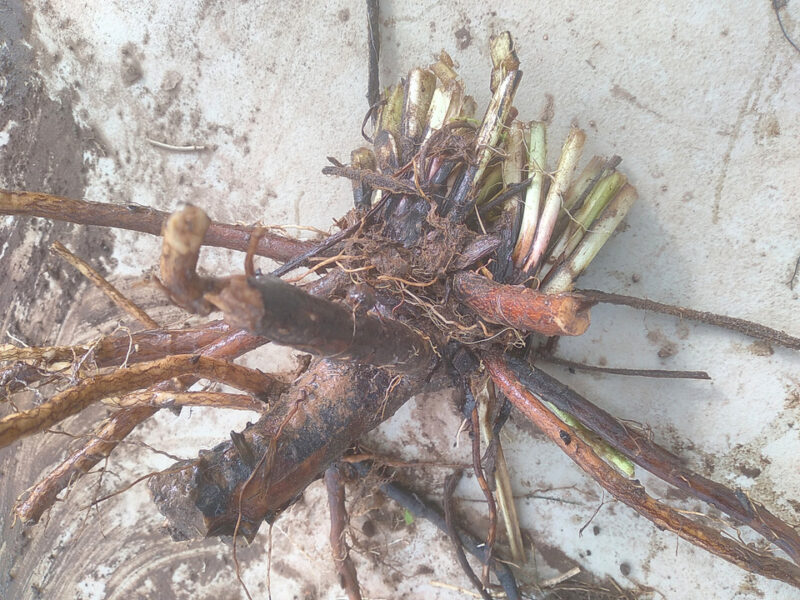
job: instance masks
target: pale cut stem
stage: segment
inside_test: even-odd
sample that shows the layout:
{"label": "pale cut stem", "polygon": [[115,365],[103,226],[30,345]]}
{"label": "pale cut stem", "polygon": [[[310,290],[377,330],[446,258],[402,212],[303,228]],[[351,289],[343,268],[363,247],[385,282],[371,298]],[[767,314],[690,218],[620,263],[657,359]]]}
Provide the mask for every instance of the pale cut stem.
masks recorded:
{"label": "pale cut stem", "polygon": [[625,176],[619,173],[614,172],[600,180],[591,192],[582,206],[571,219],[569,224],[550,252],[547,260],[556,263],[572,253],[600,213],[626,182]]}
{"label": "pale cut stem", "polygon": [[428,69],[415,68],[409,74],[403,110],[402,129],[402,136],[419,142],[426,128],[428,112],[436,85],[436,75]]}
{"label": "pale cut stem", "polygon": [[500,165],[494,166],[487,170],[476,197],[476,205],[480,206],[486,203],[490,198],[494,198],[498,193],[502,193],[503,189],[503,170]]}
{"label": "pale cut stem", "polygon": [[548,247],[561,206],[563,196],[567,188],[573,172],[581,156],[586,137],[585,132],[573,126],[564,143],[556,172],[547,195],[542,213],[533,242],[531,253],[525,265],[525,271],[531,274],[538,265]]}
{"label": "pale cut stem", "polygon": [[616,229],[627,213],[637,198],[637,193],[635,188],[629,184],[625,185],[605,208],[571,256],[549,276],[549,281],[543,286],[543,291],[553,294],[572,290],[576,279],[587,267]]}
{"label": "pale cut stem", "polygon": [[[614,172],[621,161],[620,157],[616,155],[609,159],[599,156],[594,156],[573,183],[567,193],[564,203],[564,208],[568,211],[572,211],[582,205],[586,198],[593,188],[601,178]],[[569,217],[565,212],[562,216],[568,220]]]}
{"label": "pale cut stem", "polygon": [[494,92],[475,140],[475,146],[477,158],[476,163],[468,168],[461,179],[448,202],[449,217],[451,221],[462,222],[474,207],[476,187],[480,181],[491,159],[497,155],[498,146],[511,110],[514,97],[522,75],[521,71],[510,71]]}
{"label": "pale cut stem", "polygon": [[492,60],[493,66],[491,77],[490,89],[494,92],[508,73],[510,71],[519,69],[520,62],[514,48],[514,42],[512,37],[508,31],[504,31],[499,34],[492,36],[490,40],[490,55]]}
{"label": "pale cut stem", "polygon": [[454,116],[453,111],[457,114],[460,109],[460,103],[462,90],[456,83],[446,85],[437,85],[430,103],[427,120],[427,127],[425,131],[424,140],[428,139],[433,135],[435,131],[440,130],[448,120]]}
{"label": "pale cut stem", "polygon": [[521,78],[521,71],[511,71],[505,77],[493,95],[480,129],[476,138],[476,145],[479,155],[478,167],[473,178],[473,182],[479,181],[488,163],[496,155],[496,148],[501,137],[508,113],[511,108],[517,87]]}
{"label": "pale cut stem", "polygon": [[575,208],[580,206],[585,198],[602,175],[605,169],[607,162],[605,158],[601,156],[594,156],[573,182],[568,190],[564,199],[563,209],[560,213],[555,226],[553,234],[551,239],[559,239],[571,221],[569,215]]}
{"label": "pale cut stem", "polygon": [[[525,154],[524,133],[520,121],[515,121],[511,126],[508,133],[506,141],[506,158],[503,162],[503,176],[504,188],[519,183],[523,181],[523,172],[525,164]],[[514,201],[515,198],[507,200],[506,203]]]}
{"label": "pale cut stem", "polygon": [[446,83],[452,82],[458,80],[458,75],[454,68],[455,64],[451,56],[444,50],[442,50],[436,63],[432,64],[429,68],[437,77],[441,82]]}
{"label": "pale cut stem", "polygon": [[546,137],[546,123],[534,120],[530,125],[528,144],[529,151],[528,160],[528,174],[533,178],[526,192],[523,217],[518,238],[513,255],[514,264],[517,268],[521,268],[530,251],[539,218],[542,192],[545,173],[547,148]]}
{"label": "pale cut stem", "polygon": [[381,110],[379,120],[378,131],[383,130],[389,132],[396,140],[400,136],[403,111],[403,102],[405,91],[403,85],[399,84],[392,87],[388,93],[386,103]]}
{"label": "pale cut stem", "polygon": [[458,117],[464,100],[464,86],[453,68],[454,64],[451,57],[444,51],[442,51],[439,60],[429,68],[435,73],[439,81],[433,94],[428,113],[426,130],[424,138],[426,140],[437,130],[441,129],[446,123]]}
{"label": "pale cut stem", "polygon": [[476,100],[472,96],[468,95],[464,97],[462,105],[460,111],[458,115],[458,119],[469,121],[474,120],[477,113],[478,106]]}

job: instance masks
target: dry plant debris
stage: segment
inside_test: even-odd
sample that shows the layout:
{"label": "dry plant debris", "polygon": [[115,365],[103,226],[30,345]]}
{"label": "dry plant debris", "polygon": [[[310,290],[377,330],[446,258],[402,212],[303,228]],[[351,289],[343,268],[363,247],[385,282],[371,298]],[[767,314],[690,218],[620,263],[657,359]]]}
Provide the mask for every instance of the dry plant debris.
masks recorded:
{"label": "dry plant debris", "polygon": [[[418,68],[381,94],[373,84],[371,145],[354,151],[349,166],[335,161],[322,172],[352,180],[354,208],[340,220],[341,231],[314,245],[261,229],[213,223],[199,208],[187,206],[171,215],[140,207],[96,204],[23,191],[0,191],[0,213],[130,229],[163,236],[159,283],[178,307],[202,315],[221,310],[226,317],[192,329],[164,329],[64,248],[55,248],[140,323],[141,331],[105,337],[88,346],[0,349],[4,398],[12,408],[0,420],[0,447],[41,432],[100,400],[118,409],[19,501],[14,511],[24,525],[36,524],[64,488],[103,460],[140,423],[164,407],[207,405],[259,411],[261,419],[199,456],[147,477],[156,506],[167,518],[176,540],[217,535],[252,540],[263,521],[273,522],[311,483],[324,475],[330,501],[332,556],[350,599],[362,597],[348,552],[343,480],[369,471],[363,460],[353,469],[344,460],[362,435],[382,423],[417,392],[457,388],[473,446],[473,467],[489,508],[489,530],[482,545],[455,523],[450,504],[455,475],[444,484],[444,515],[386,481],[381,489],[418,517],[431,519],[451,537],[460,561],[480,596],[488,599],[498,583],[507,598],[520,598],[519,586],[505,560],[526,560],[499,434],[513,404],[604,489],[657,525],[747,570],[800,587],[800,535],[755,500],[689,470],[680,459],[533,366],[548,353],[547,337],[582,334],[588,328],[590,307],[599,302],[624,302],[624,298],[575,290],[575,282],[623,220],[638,195],[618,168],[620,157],[593,157],[579,170],[586,133],[574,126],[558,152],[548,146],[546,123],[520,121],[513,100],[522,75],[511,35],[506,32],[492,38],[491,102],[481,116],[445,51],[430,67]],[[636,466],[725,513],[732,527],[750,527],[792,560],[739,543],[718,522],[686,515],[651,497],[635,477]],[[233,364],[234,359],[266,342],[292,346],[314,356],[300,373],[269,375]],[[784,333],[734,319],[637,300],[640,307],[699,319],[797,349],[799,340]],[[196,272],[201,245],[217,245],[247,252],[245,274],[213,279]],[[15,392],[55,380],[61,389],[40,405],[17,409]],[[186,392],[197,379],[221,381],[248,394]],[[269,276],[253,270],[253,253],[285,263]],[[509,552],[495,544],[501,517],[510,542]],[[474,572],[464,552],[476,555],[484,569]]]}

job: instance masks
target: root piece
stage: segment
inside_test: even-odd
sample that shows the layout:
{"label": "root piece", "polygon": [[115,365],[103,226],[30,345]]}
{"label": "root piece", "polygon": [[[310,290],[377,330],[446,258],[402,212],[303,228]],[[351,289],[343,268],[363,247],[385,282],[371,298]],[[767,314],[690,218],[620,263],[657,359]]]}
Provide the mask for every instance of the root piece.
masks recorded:
{"label": "root piece", "polygon": [[492,598],[481,581],[473,570],[466,557],[455,523],[452,506],[452,496],[456,486],[461,477],[462,473],[458,471],[447,476],[445,480],[442,503],[444,511],[444,516],[448,534],[453,545],[457,560],[463,571],[483,599],[488,600]]}
{"label": "root piece", "polygon": [[[487,533],[486,544],[487,560],[491,560],[496,539],[498,518],[494,496],[485,475],[481,459],[481,439],[478,408],[477,405],[471,410],[471,429],[473,470],[477,481],[486,499],[489,519],[489,524]],[[481,579],[484,586],[488,583],[489,566],[487,562],[484,566],[483,574]]]}
{"label": "root piece", "polygon": [[595,405],[567,386],[543,372],[514,359],[508,359],[509,366],[525,387],[533,393],[574,416],[615,449],[629,457],[632,461],[668,483],[687,492],[724,512],[737,521],[748,526],[787,553],[796,563],[800,564],[800,535],[790,526],[768,511],[764,506],[749,499],[742,500],[741,494],[688,469],[680,458],[655,443],[646,435],[634,429],[626,427],[611,415]]}
{"label": "root piece", "polygon": [[330,464],[337,460],[354,441],[389,417],[422,386],[421,378],[397,378],[381,369],[321,360],[300,377],[268,414],[242,432],[239,444],[245,443],[254,457],[264,457],[271,448],[269,469],[261,468],[265,461],[260,461],[253,471],[232,442],[224,442],[195,460],[182,462],[151,478],[149,485],[159,510],[169,519],[173,536],[177,539],[201,538],[214,535],[232,535],[239,521],[238,534],[252,541],[262,520],[270,522],[285,508],[296,500],[309,483],[318,478]]}
{"label": "root piece", "polygon": [[75,255],[59,242],[55,241],[51,247],[54,252],[63,258],[102,291],[120,308],[133,318],[141,323],[148,329],[159,329],[159,324],[152,319],[146,312],[122,294],[90,265]]}
{"label": "root piece", "polygon": [[333,166],[327,166],[322,169],[323,174],[346,178],[372,188],[394,193],[415,195],[418,192],[415,186],[400,179],[355,167]]}
{"label": "root piece", "polygon": [[[48,372],[26,363],[17,361],[6,367],[0,368],[0,402],[8,401],[10,395],[43,378],[49,375]],[[0,347],[0,352],[11,351],[17,350],[17,347]],[[28,348],[22,348],[19,350],[25,350]]]}
{"label": "root piece", "polygon": [[92,361],[99,367],[119,366],[126,357],[129,364],[162,358],[169,355],[194,353],[216,340],[231,332],[232,328],[222,320],[217,320],[200,327],[174,330],[157,329],[127,334],[106,336],[94,343],[74,346],[30,347],[19,347],[8,345],[0,345],[0,361],[24,361],[42,366],[71,361],[92,349]]}
{"label": "root piece", "polygon": [[[74,481],[88,472],[108,456],[124,438],[132,432],[135,427],[157,412],[158,408],[143,407],[120,409],[101,424],[94,432],[90,439],[72,453],[43,479],[27,491],[23,498],[19,499],[13,511],[25,525],[35,524],[57,499],[58,494]],[[241,330],[229,334],[202,349],[199,353],[223,359],[233,359],[264,344],[263,339]],[[181,387],[185,389],[198,380],[190,376],[179,379]],[[175,386],[175,379],[154,386],[153,390],[165,390]]]}
{"label": "root piece", "polygon": [[590,303],[577,294],[546,294],[521,286],[498,284],[484,277],[470,273],[462,272],[455,276],[453,282],[453,291],[460,300],[471,308],[482,318],[493,323],[510,326],[525,332],[536,332],[547,336],[560,335],[579,335],[585,332],[590,323],[589,314]]}
{"label": "root piece", "polygon": [[432,353],[430,343],[401,322],[354,313],[344,306],[309,294],[275,277],[262,276],[253,278],[231,277],[228,286],[216,294],[206,295],[209,300],[226,313],[226,318],[234,325],[244,327],[279,344],[288,345],[321,356],[379,366],[388,366],[407,372],[424,371],[432,367]]}
{"label": "root piece", "polygon": [[711,380],[710,375],[704,371],[648,369],[618,368],[587,364],[569,360],[551,355],[537,356],[536,360],[561,366],[576,370],[616,375],[640,377],[683,379]]}
{"label": "root piece", "polygon": [[491,353],[483,356],[483,361],[496,384],[511,402],[593,479],[616,498],[627,505],[662,529],[667,529],[691,543],[712,553],[750,572],[781,581],[800,588],[800,568],[790,562],[757,552],[745,545],[722,535],[720,531],[694,521],[648,495],[638,481],[626,479],[605,462],[584,442],[577,436],[571,434],[569,426],[545,408],[541,401],[526,389],[500,355]]}
{"label": "root piece", "polygon": [[525,551],[514,499],[510,476],[499,433],[495,434],[494,429],[495,423],[491,421],[497,414],[497,401],[493,384],[488,380],[475,395],[478,409],[481,435],[484,439],[487,447],[491,444],[495,444],[494,471],[494,476],[496,499],[504,522],[513,561],[518,566],[524,565],[526,561]]}
{"label": "root piece", "polygon": [[[407,510],[416,518],[427,520],[444,533],[448,535],[449,529],[440,509],[432,503],[423,500],[420,495],[395,483],[388,482],[380,485],[381,492]],[[456,527],[457,534],[465,551],[475,557],[484,564],[488,564],[500,583],[508,600],[519,600],[520,596],[513,573],[506,564],[494,558],[487,561],[487,555],[484,543],[461,527]],[[370,472],[369,463],[363,462],[353,465],[362,478]]]}
{"label": "root piece", "polygon": [[753,338],[759,339],[791,349],[800,350],[800,338],[792,336],[783,331],[770,328],[754,322],[738,318],[666,304],[646,299],[594,290],[580,290],[581,293],[594,303],[604,303],[627,306],[642,310],[646,310],[669,315],[684,319],[695,321],[734,331]]}
{"label": "root piece", "polygon": [[[383,207],[385,198],[376,202],[359,221],[331,235],[305,252],[294,257],[286,262],[270,274],[274,277],[281,277],[295,268],[301,266],[310,258],[318,255],[334,246],[341,241],[352,235],[368,224]],[[373,185],[369,182],[366,176],[363,181],[373,187],[381,187]],[[359,169],[355,169],[344,167],[340,167],[345,170],[349,169],[361,172]],[[324,174],[327,169],[323,169]],[[376,174],[377,177],[382,177]]]}
{"label": "root piece", "polygon": [[[17,192],[0,189],[0,214],[47,218],[58,221],[123,229],[161,236],[163,223],[170,217],[169,213],[134,204],[120,205],[89,202],[33,192]],[[243,252],[247,250],[253,227],[218,223],[211,223],[203,241],[205,245],[226,248]],[[314,244],[266,232],[259,240],[256,254],[279,261],[286,261],[310,249]]]}
{"label": "root piece", "polygon": [[75,386],[58,394],[48,401],[36,407],[8,415],[0,420],[0,448],[7,446],[17,440],[41,431],[81,411],[94,402],[109,396],[130,392],[169,378],[192,373],[197,376],[227,383],[255,393],[272,393],[283,388],[285,384],[265,374],[220,360],[198,355],[179,355],[161,360],[139,364],[104,375],[87,378]]}
{"label": "root piece", "polygon": [[362,600],[356,569],[349,555],[349,550],[345,537],[347,525],[349,520],[345,504],[345,489],[339,469],[336,465],[331,465],[325,472],[324,477],[330,512],[330,541],[333,560],[340,578],[340,582],[347,595],[349,600]]}
{"label": "root piece", "polygon": [[165,408],[188,406],[205,406],[215,408],[224,408],[238,410],[248,410],[256,412],[263,412],[267,409],[268,405],[247,395],[216,392],[138,392],[126,395],[120,398],[109,399],[106,403],[116,407],[138,407],[143,406],[157,408]]}
{"label": "root piece", "polygon": [[32,525],[38,522],[43,514],[55,503],[59,493],[76,480],[88,472],[101,461],[105,459],[116,446],[138,425],[157,412],[158,408],[138,407],[117,411],[97,428],[89,441],[73,452],[44,478],[26,492],[17,502],[14,508],[14,512],[24,525]]}

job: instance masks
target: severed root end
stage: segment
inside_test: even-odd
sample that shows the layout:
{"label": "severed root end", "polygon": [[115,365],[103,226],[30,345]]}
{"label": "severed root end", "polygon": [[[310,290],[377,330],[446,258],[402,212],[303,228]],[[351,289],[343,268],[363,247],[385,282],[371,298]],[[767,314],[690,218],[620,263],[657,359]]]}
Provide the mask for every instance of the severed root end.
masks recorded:
{"label": "severed root end", "polygon": [[458,299],[480,315],[482,319],[497,324],[509,326],[524,332],[534,332],[549,336],[575,336],[583,334],[590,324],[590,308],[592,303],[579,295],[570,293],[548,294],[520,286],[498,284],[484,277],[463,271],[455,276],[453,282],[453,291]]}
{"label": "severed root end", "polygon": [[188,311],[204,315],[210,313],[213,308],[211,304],[203,298],[204,294],[214,288],[213,280],[201,277],[197,274],[196,269],[200,248],[211,221],[202,209],[188,205],[171,215],[164,225],[162,252],[160,262],[160,271],[162,283],[166,287],[175,303]]}
{"label": "severed root end", "polygon": [[559,335],[573,336],[582,335],[587,329],[590,324],[590,304],[579,296],[567,293],[561,293],[554,295],[545,295],[553,309],[553,324],[563,332]]}

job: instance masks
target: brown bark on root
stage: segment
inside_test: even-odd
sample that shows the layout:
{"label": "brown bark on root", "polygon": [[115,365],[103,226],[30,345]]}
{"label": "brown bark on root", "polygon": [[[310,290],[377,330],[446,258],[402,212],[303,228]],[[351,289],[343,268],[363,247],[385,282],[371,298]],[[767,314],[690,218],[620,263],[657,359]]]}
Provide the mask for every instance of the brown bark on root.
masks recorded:
{"label": "brown bark on root", "polygon": [[56,395],[51,399],[33,408],[13,413],[0,419],[0,449],[24,437],[40,432],[65,419],[80,412],[94,402],[113,395],[127,393],[152,384],[152,382],[188,374],[193,374],[216,381],[225,382],[256,394],[268,394],[284,388],[286,384],[264,373],[201,355],[178,355],[156,361],[143,363],[115,371],[109,374],[86,378],[75,386]]}
{"label": "brown bark on root", "polygon": [[546,294],[526,287],[498,284],[484,277],[467,272],[457,273],[453,280],[453,290],[458,299],[475,311],[481,318],[492,323],[508,326],[526,332],[535,332],[548,336],[577,336],[585,332],[590,323],[589,314],[590,303],[585,301],[577,294],[566,293],[556,294]]}
{"label": "brown bark on root", "polygon": [[[160,236],[162,228],[170,213],[134,204],[118,205],[82,201],[41,193],[0,190],[0,214],[47,218],[81,224],[120,228]],[[245,252],[255,228],[231,224],[211,223],[203,241],[205,245],[221,247]],[[268,232],[261,234],[255,253],[280,261],[286,261],[311,248],[313,244]]]}
{"label": "brown bark on root", "polygon": [[247,278],[239,276],[228,278],[226,287],[216,294],[206,294],[207,298],[224,311],[229,322],[270,339],[276,343],[291,346],[316,355],[378,366],[388,366],[406,372],[423,371],[432,365],[431,343],[407,326],[397,321],[356,313],[340,304],[316,297],[275,277],[266,276]]}
{"label": "brown bark on root", "polygon": [[483,355],[484,362],[495,383],[511,402],[560,448],[584,471],[613,496],[652,522],[660,529],[667,529],[693,544],[706,550],[750,572],[788,583],[800,588],[800,567],[785,560],[755,551],[746,545],[724,535],[718,530],[691,519],[665,504],[648,495],[638,480],[627,479],[597,455],[595,451],[554,414],[545,408],[541,401],[527,390],[501,357],[496,354]]}
{"label": "brown bark on root", "polygon": [[[43,479],[27,491],[14,507],[14,512],[25,525],[32,525],[39,521],[44,512],[52,506],[59,494],[72,482],[81,477],[110,455],[117,445],[139,425],[158,411],[156,407],[121,408],[96,428],[90,439],[75,450]],[[265,340],[238,329],[203,347],[198,353],[218,358],[232,359],[263,344]],[[151,391],[162,391],[172,389],[186,389],[198,380],[195,376],[188,376],[173,380],[165,381],[151,388]]]}
{"label": "brown bark on root", "polygon": [[775,516],[761,504],[753,501],[740,491],[734,491],[689,469],[679,457],[652,441],[647,435],[632,428],[627,427],[613,416],[596,406],[567,386],[538,369],[529,369],[520,361],[508,361],[511,369],[529,391],[574,416],[614,448],[627,456],[635,463],[665,481],[716,507],[740,523],[747,525],[788,554],[796,563],[800,564],[800,536],[792,527]]}
{"label": "brown bark on root", "polygon": [[403,377],[382,369],[319,359],[276,404],[273,410],[236,436],[236,440],[223,443],[193,460],[181,462],[150,479],[149,485],[159,510],[167,517],[174,539],[188,539],[218,535],[233,535],[238,523],[238,534],[252,541],[262,521],[271,521],[302,494],[303,490],[343,454],[347,447],[362,435],[393,415],[423,384],[423,377]]}

